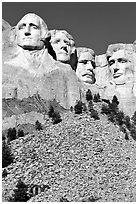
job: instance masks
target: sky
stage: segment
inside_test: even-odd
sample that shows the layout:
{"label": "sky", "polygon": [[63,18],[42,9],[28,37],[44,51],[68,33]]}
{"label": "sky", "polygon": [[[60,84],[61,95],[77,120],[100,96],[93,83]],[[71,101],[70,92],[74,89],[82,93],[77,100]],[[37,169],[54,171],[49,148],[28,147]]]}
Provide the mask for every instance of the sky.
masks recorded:
{"label": "sky", "polygon": [[34,13],[41,17],[45,21],[47,25],[49,30],[54,29],[65,30],[73,36],[77,48],[78,47],[85,47],[92,48],[95,52],[96,55],[105,53],[107,49],[108,45],[116,43],[133,43],[136,39],[136,2],[2,2],[2,18],[8,22],[11,26],[15,26],[24,15],[28,13]]}

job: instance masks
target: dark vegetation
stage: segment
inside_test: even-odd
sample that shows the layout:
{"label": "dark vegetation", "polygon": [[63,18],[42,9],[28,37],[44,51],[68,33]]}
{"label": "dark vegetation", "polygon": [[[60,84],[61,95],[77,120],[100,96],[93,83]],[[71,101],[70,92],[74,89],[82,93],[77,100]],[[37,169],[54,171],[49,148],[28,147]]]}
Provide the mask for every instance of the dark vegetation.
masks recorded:
{"label": "dark vegetation", "polygon": [[35,129],[38,130],[38,131],[43,129],[41,123],[37,120],[35,124]]}
{"label": "dark vegetation", "polygon": [[108,101],[107,104],[103,104],[102,107],[101,113],[107,115],[109,120],[114,123],[114,124],[119,126],[121,131],[125,133],[125,139],[127,140],[129,139],[129,135],[132,136],[133,139],[136,140],[136,111],[134,114],[131,118],[129,116],[125,115],[123,111],[120,111],[118,107],[119,103],[119,102],[116,96],[114,94],[114,96],[111,102]]}
{"label": "dark vegetation", "polygon": [[84,103],[80,100],[78,101],[77,101],[75,106],[74,107],[75,114],[82,114],[83,111],[86,111],[86,107],[85,103]]}
{"label": "dark vegetation", "polygon": [[[121,131],[125,134],[125,140],[129,140],[130,135],[135,141],[136,139],[136,111],[131,118],[129,116],[125,115],[123,111],[120,111],[118,107],[119,103],[118,99],[115,95],[110,103],[107,99],[107,101],[103,103],[101,99],[99,94],[94,94],[94,97],[92,94],[89,88],[86,94],[86,99],[87,103],[86,104],[81,101],[77,101],[75,106],[73,108],[71,105],[70,111],[75,113],[76,114],[81,114],[85,112],[90,115],[90,117],[94,119],[95,120],[99,120],[100,118],[97,110],[94,108],[96,103],[100,102],[102,104],[101,113],[107,115],[109,121],[110,121],[114,124],[119,126]],[[15,128],[9,128],[6,133],[3,134],[2,141],[2,168],[4,168],[2,172],[2,178],[4,179],[7,177],[8,173],[5,167],[6,167],[12,163],[14,159],[10,148],[10,142],[20,137],[24,137],[25,135],[23,128],[19,128],[18,130]],[[14,202],[27,202],[33,195],[33,193],[29,192],[29,186],[28,186],[20,180],[19,180],[16,186],[16,190],[15,188],[13,196],[9,199],[9,201]],[[51,105],[49,107],[48,114],[49,118],[51,118],[53,124],[57,124],[61,122],[62,120],[59,112],[56,108],[56,111],[54,107],[55,106]],[[99,199],[92,196],[85,199],[83,199],[82,202],[95,202]],[[35,124],[35,130],[38,131],[43,130],[42,124],[37,120]],[[60,198],[60,202],[71,202],[64,196]],[[47,186],[41,189],[43,193],[44,189],[48,189],[51,187]]]}
{"label": "dark vegetation", "polygon": [[93,97],[90,89],[88,89],[86,93],[86,100],[88,101],[92,101],[93,99]]}
{"label": "dark vegetation", "polygon": [[53,125],[54,124],[56,124],[61,122],[62,120],[59,112],[55,110],[54,109],[54,108],[51,104],[49,108],[48,115],[51,119],[52,118]]}
{"label": "dark vegetation", "polygon": [[4,168],[11,164],[13,161],[13,156],[11,152],[10,146],[7,144],[6,143],[4,139],[2,142],[2,168]]}
{"label": "dark vegetation", "polygon": [[22,181],[20,178],[16,186],[16,189],[12,190],[14,191],[14,194],[12,196],[9,200],[9,202],[27,202],[30,198],[29,194],[28,193],[28,186],[23,182]]}
{"label": "dark vegetation", "polygon": [[95,120],[99,120],[100,119],[98,113],[94,108],[94,103],[92,102],[100,102],[100,95],[99,94],[95,94],[93,98],[91,91],[88,89],[88,91],[86,93],[86,99],[88,103],[88,110],[92,119],[93,117]]}
{"label": "dark vegetation", "polygon": [[5,168],[2,173],[2,178],[5,178],[8,174],[7,170]]}

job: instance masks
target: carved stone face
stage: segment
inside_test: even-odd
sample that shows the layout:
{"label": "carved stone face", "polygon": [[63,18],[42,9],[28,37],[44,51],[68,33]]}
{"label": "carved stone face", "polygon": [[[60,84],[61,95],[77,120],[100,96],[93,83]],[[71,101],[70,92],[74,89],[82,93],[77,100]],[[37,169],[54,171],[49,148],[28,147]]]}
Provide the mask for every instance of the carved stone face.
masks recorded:
{"label": "carved stone face", "polygon": [[81,53],[80,57],[79,57],[77,66],[76,73],[79,79],[84,82],[86,83],[90,83],[91,84],[95,83],[95,77],[94,70],[95,66],[94,57],[88,52],[83,52],[85,53]]}
{"label": "carved stone face", "polygon": [[67,38],[69,37],[65,36],[67,35],[61,32],[58,32],[54,35],[56,36],[52,36],[50,41],[54,51],[55,51],[56,55],[56,60],[59,61],[63,62],[64,63],[69,62],[72,51],[72,48],[70,39]]}
{"label": "carved stone face", "polygon": [[115,52],[114,52],[112,56],[109,59],[109,65],[113,75],[114,80],[116,83],[117,84],[122,84],[126,83],[129,76],[132,76],[133,72],[132,71],[132,65],[133,67],[132,63],[129,58],[127,54],[127,51],[123,50],[119,50]]}
{"label": "carved stone face", "polygon": [[40,25],[40,20],[38,16],[34,14],[31,14],[24,16],[19,22],[17,25],[17,44],[20,46],[24,49],[33,50],[38,50],[43,48],[44,44],[41,40],[42,38],[42,29]]}

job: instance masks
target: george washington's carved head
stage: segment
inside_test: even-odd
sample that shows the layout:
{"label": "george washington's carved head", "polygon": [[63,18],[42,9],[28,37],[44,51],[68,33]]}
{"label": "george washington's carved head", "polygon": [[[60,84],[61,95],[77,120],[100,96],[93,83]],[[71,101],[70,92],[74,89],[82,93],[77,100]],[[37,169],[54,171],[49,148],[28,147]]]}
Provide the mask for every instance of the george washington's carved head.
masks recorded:
{"label": "george washington's carved head", "polygon": [[39,50],[43,48],[44,47],[44,43],[43,40],[46,36],[48,32],[48,30],[47,26],[43,20],[43,19],[38,16],[37,15],[33,13],[28,13],[30,14],[27,14],[20,20],[16,26],[16,30],[17,44],[24,49],[31,50]]}

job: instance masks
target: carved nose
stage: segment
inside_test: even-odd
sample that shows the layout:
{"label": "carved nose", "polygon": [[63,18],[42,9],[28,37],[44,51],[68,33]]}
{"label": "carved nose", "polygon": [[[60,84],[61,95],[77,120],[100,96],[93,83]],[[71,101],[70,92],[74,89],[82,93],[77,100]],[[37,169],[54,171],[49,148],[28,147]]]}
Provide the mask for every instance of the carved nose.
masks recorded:
{"label": "carved nose", "polygon": [[25,32],[25,36],[27,36],[31,35],[30,32]]}
{"label": "carved nose", "polygon": [[67,53],[68,51],[66,46],[62,46],[61,49],[65,50]]}
{"label": "carved nose", "polygon": [[115,73],[120,69],[116,68],[114,69],[114,73]]}
{"label": "carved nose", "polygon": [[31,35],[29,27],[26,27],[25,30],[25,34],[26,36]]}
{"label": "carved nose", "polygon": [[92,73],[93,71],[93,67],[90,61],[88,61],[87,64],[87,70],[91,71]]}

